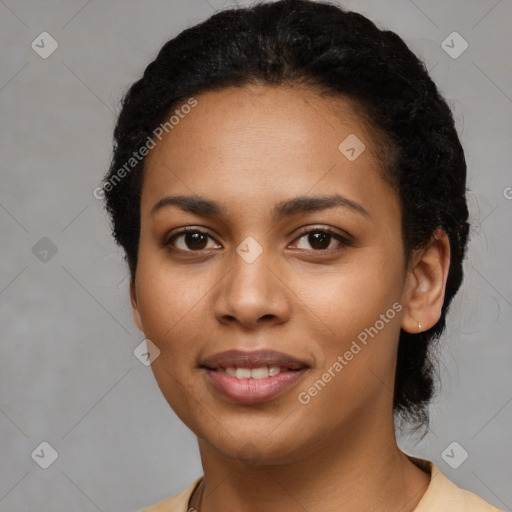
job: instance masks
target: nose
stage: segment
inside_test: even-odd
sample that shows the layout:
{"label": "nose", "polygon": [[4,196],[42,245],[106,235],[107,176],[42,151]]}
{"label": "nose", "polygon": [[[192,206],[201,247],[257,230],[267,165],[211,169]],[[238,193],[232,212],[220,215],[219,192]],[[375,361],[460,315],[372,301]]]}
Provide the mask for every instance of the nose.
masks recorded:
{"label": "nose", "polygon": [[248,262],[234,250],[230,263],[230,270],[221,282],[215,300],[215,316],[219,322],[226,325],[237,324],[245,329],[254,329],[260,326],[277,324],[285,322],[289,319],[291,310],[288,289],[277,267],[276,261],[265,250],[254,261]]}

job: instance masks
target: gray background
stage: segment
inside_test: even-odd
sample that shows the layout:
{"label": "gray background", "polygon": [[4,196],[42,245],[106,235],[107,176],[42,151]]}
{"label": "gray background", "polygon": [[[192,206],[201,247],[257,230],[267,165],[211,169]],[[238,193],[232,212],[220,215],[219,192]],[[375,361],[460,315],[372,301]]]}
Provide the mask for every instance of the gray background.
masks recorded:
{"label": "gray background", "polygon": [[[194,435],[184,427],[165,402],[149,369],[132,352],[144,337],[133,324],[129,302],[127,272],[122,255],[110,237],[107,217],[93,193],[108,165],[115,117],[123,91],[139,76],[166,40],[231,3],[213,0],[162,1],[50,0],[42,1],[0,0],[0,239],[0,313],[2,332],[0,363],[0,511],[135,511],[179,492],[202,473]],[[464,284],[452,309],[441,355],[442,391],[431,407],[432,429],[424,440],[400,439],[401,446],[409,453],[432,459],[446,476],[504,510],[512,510],[512,456],[511,445],[512,403],[510,330],[512,326],[511,244],[511,195],[512,129],[512,4],[511,0],[391,1],[346,0],[342,4],[399,33],[424,60],[454,112],[468,161],[472,228]],[[60,46],[51,56],[43,60],[30,46],[42,31],[48,31]],[[30,455],[45,440],[58,451],[58,459],[47,469],[40,468]],[[459,58],[450,57],[440,44],[455,30],[470,44]],[[451,468],[441,454],[455,440],[470,456],[456,469]],[[455,457],[464,452],[456,445]]]}

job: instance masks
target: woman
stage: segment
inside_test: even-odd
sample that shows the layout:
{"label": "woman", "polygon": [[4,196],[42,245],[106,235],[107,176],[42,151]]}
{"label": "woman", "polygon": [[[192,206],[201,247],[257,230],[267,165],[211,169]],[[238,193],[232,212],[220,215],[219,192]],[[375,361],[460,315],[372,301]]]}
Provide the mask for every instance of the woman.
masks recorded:
{"label": "woman", "polygon": [[171,408],[197,436],[204,475],[177,496],[150,507],[147,511],[292,511],[497,511],[489,503],[449,481],[431,461],[411,457],[398,448],[394,430],[405,422],[417,431],[428,426],[427,406],[435,390],[429,348],[444,330],[447,310],[460,285],[469,225],[465,194],[466,164],[450,110],[421,63],[396,34],[380,30],[364,16],[321,2],[282,0],[218,13],[168,42],[126,95],[116,128],[114,158],[103,185],[115,239],[124,248],[131,275],[130,293],[135,323],[145,334],[154,375]]}

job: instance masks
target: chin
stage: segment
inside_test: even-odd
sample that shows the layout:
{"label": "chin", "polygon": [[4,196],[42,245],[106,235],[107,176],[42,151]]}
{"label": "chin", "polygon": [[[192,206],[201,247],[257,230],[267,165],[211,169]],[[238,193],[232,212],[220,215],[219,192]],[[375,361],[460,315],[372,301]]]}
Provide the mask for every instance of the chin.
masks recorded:
{"label": "chin", "polygon": [[291,463],[307,456],[308,439],[304,437],[304,431],[301,432],[301,438],[296,437],[300,429],[295,426],[290,430],[283,427],[282,431],[278,426],[272,433],[272,428],[263,430],[258,428],[250,429],[246,428],[242,430],[228,428],[205,433],[198,435],[206,444],[224,457],[237,461],[248,467],[254,467],[277,466]]}

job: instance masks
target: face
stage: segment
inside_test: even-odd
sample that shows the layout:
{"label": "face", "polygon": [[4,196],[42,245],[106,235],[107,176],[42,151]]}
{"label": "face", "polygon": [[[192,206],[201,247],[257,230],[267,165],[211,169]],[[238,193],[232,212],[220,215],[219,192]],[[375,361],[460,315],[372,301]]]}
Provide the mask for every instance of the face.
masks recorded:
{"label": "face", "polygon": [[[319,97],[314,91],[287,87],[251,86],[204,93],[195,97],[197,104],[148,154],[141,198],[141,226],[137,273],[132,298],[135,322],[160,351],[152,366],[158,385],[173,410],[194,433],[219,453],[233,458],[251,443],[262,460],[275,463],[293,460],[341,435],[346,439],[392,417],[392,390],[406,279],[402,240],[399,199],[383,177],[378,148],[371,133],[348,100]],[[170,196],[189,196],[191,200],[178,202]],[[220,358],[213,357],[226,351],[239,351]]]}

